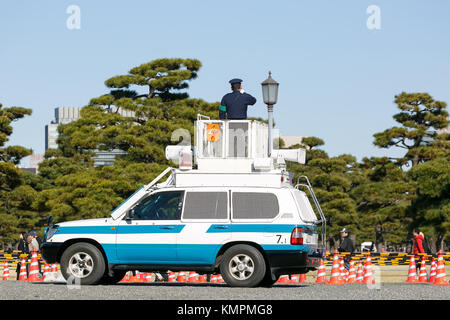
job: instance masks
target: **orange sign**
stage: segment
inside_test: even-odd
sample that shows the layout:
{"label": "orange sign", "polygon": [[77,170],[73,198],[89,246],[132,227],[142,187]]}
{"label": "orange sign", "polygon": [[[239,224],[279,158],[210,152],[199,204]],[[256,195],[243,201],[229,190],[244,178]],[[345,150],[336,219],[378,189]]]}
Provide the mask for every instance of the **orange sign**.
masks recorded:
{"label": "orange sign", "polygon": [[219,124],[207,124],[206,133],[207,131],[207,140],[213,142],[218,141],[220,138],[220,129]]}

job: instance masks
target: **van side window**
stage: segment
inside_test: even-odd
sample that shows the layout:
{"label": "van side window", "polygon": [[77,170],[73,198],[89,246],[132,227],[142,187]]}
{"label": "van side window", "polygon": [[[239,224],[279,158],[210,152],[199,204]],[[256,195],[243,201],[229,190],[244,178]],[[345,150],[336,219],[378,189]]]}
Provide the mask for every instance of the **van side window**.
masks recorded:
{"label": "van side window", "polygon": [[187,192],[186,195],[184,210],[183,215],[183,219],[228,219],[227,208],[227,192]]}
{"label": "van side window", "polygon": [[149,196],[139,203],[134,209],[134,220],[179,220],[181,215],[181,210],[183,195],[183,191],[170,191],[166,192],[160,192]]}
{"label": "van side window", "polygon": [[238,192],[234,192],[232,196],[233,210],[233,219],[270,219],[274,218],[278,215],[279,211],[279,207],[278,200],[275,194],[270,193]]}

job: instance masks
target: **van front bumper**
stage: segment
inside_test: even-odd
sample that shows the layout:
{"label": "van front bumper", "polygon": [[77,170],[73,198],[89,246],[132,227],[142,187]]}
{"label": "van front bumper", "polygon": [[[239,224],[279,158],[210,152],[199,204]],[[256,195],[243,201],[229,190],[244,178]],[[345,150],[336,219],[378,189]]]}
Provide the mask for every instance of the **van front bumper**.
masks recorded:
{"label": "van front bumper", "polygon": [[296,250],[291,251],[285,250],[275,250],[271,251],[265,251],[272,273],[276,275],[288,274],[297,273],[305,273],[311,270],[316,270],[320,265],[320,257],[308,255],[308,253]]}
{"label": "van front bumper", "polygon": [[52,242],[44,242],[42,245],[41,249],[41,253],[42,257],[48,264],[57,263],[58,255],[60,249],[63,244],[64,243]]}

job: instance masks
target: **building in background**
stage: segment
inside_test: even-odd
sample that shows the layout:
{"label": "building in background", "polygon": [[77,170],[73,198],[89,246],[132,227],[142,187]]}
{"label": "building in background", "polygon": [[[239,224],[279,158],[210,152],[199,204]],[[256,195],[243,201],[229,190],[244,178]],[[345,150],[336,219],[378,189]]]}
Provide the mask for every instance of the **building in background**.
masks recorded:
{"label": "building in background", "polygon": [[280,139],[282,139],[284,143],[283,148],[288,148],[294,145],[299,144],[301,145],[302,139],[306,137],[302,136],[280,136]]}
{"label": "building in background", "polygon": [[28,166],[25,166],[21,165],[17,166],[20,170],[29,172],[35,174],[37,174],[39,171],[39,163],[41,163],[44,159],[44,154],[33,154],[29,156],[24,159],[28,158]]}
{"label": "building in background", "polygon": [[[55,119],[51,121],[51,123],[45,126],[45,150],[58,148],[57,139],[59,135],[57,129],[59,124],[67,124],[74,121],[78,120],[81,116],[80,115],[81,107],[60,107],[55,109]],[[93,157],[94,162],[94,166],[98,166],[111,165],[113,164],[116,156],[126,154],[126,152],[118,149],[104,151],[94,150],[98,156]],[[125,117],[134,117],[134,112],[132,111],[119,109],[117,113]],[[113,109],[113,113],[117,111],[117,109]]]}

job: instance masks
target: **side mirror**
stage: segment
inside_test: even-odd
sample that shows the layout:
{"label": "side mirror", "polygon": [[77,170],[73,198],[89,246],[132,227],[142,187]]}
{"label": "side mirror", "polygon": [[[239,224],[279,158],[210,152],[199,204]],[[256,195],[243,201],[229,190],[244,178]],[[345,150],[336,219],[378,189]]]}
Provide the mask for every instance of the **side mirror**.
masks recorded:
{"label": "side mirror", "polygon": [[51,226],[50,225],[54,219],[53,216],[49,216],[47,220],[47,226]]}
{"label": "side mirror", "polygon": [[129,211],[128,209],[126,216],[126,220],[132,220],[134,217],[135,212],[134,209],[130,209]]}

